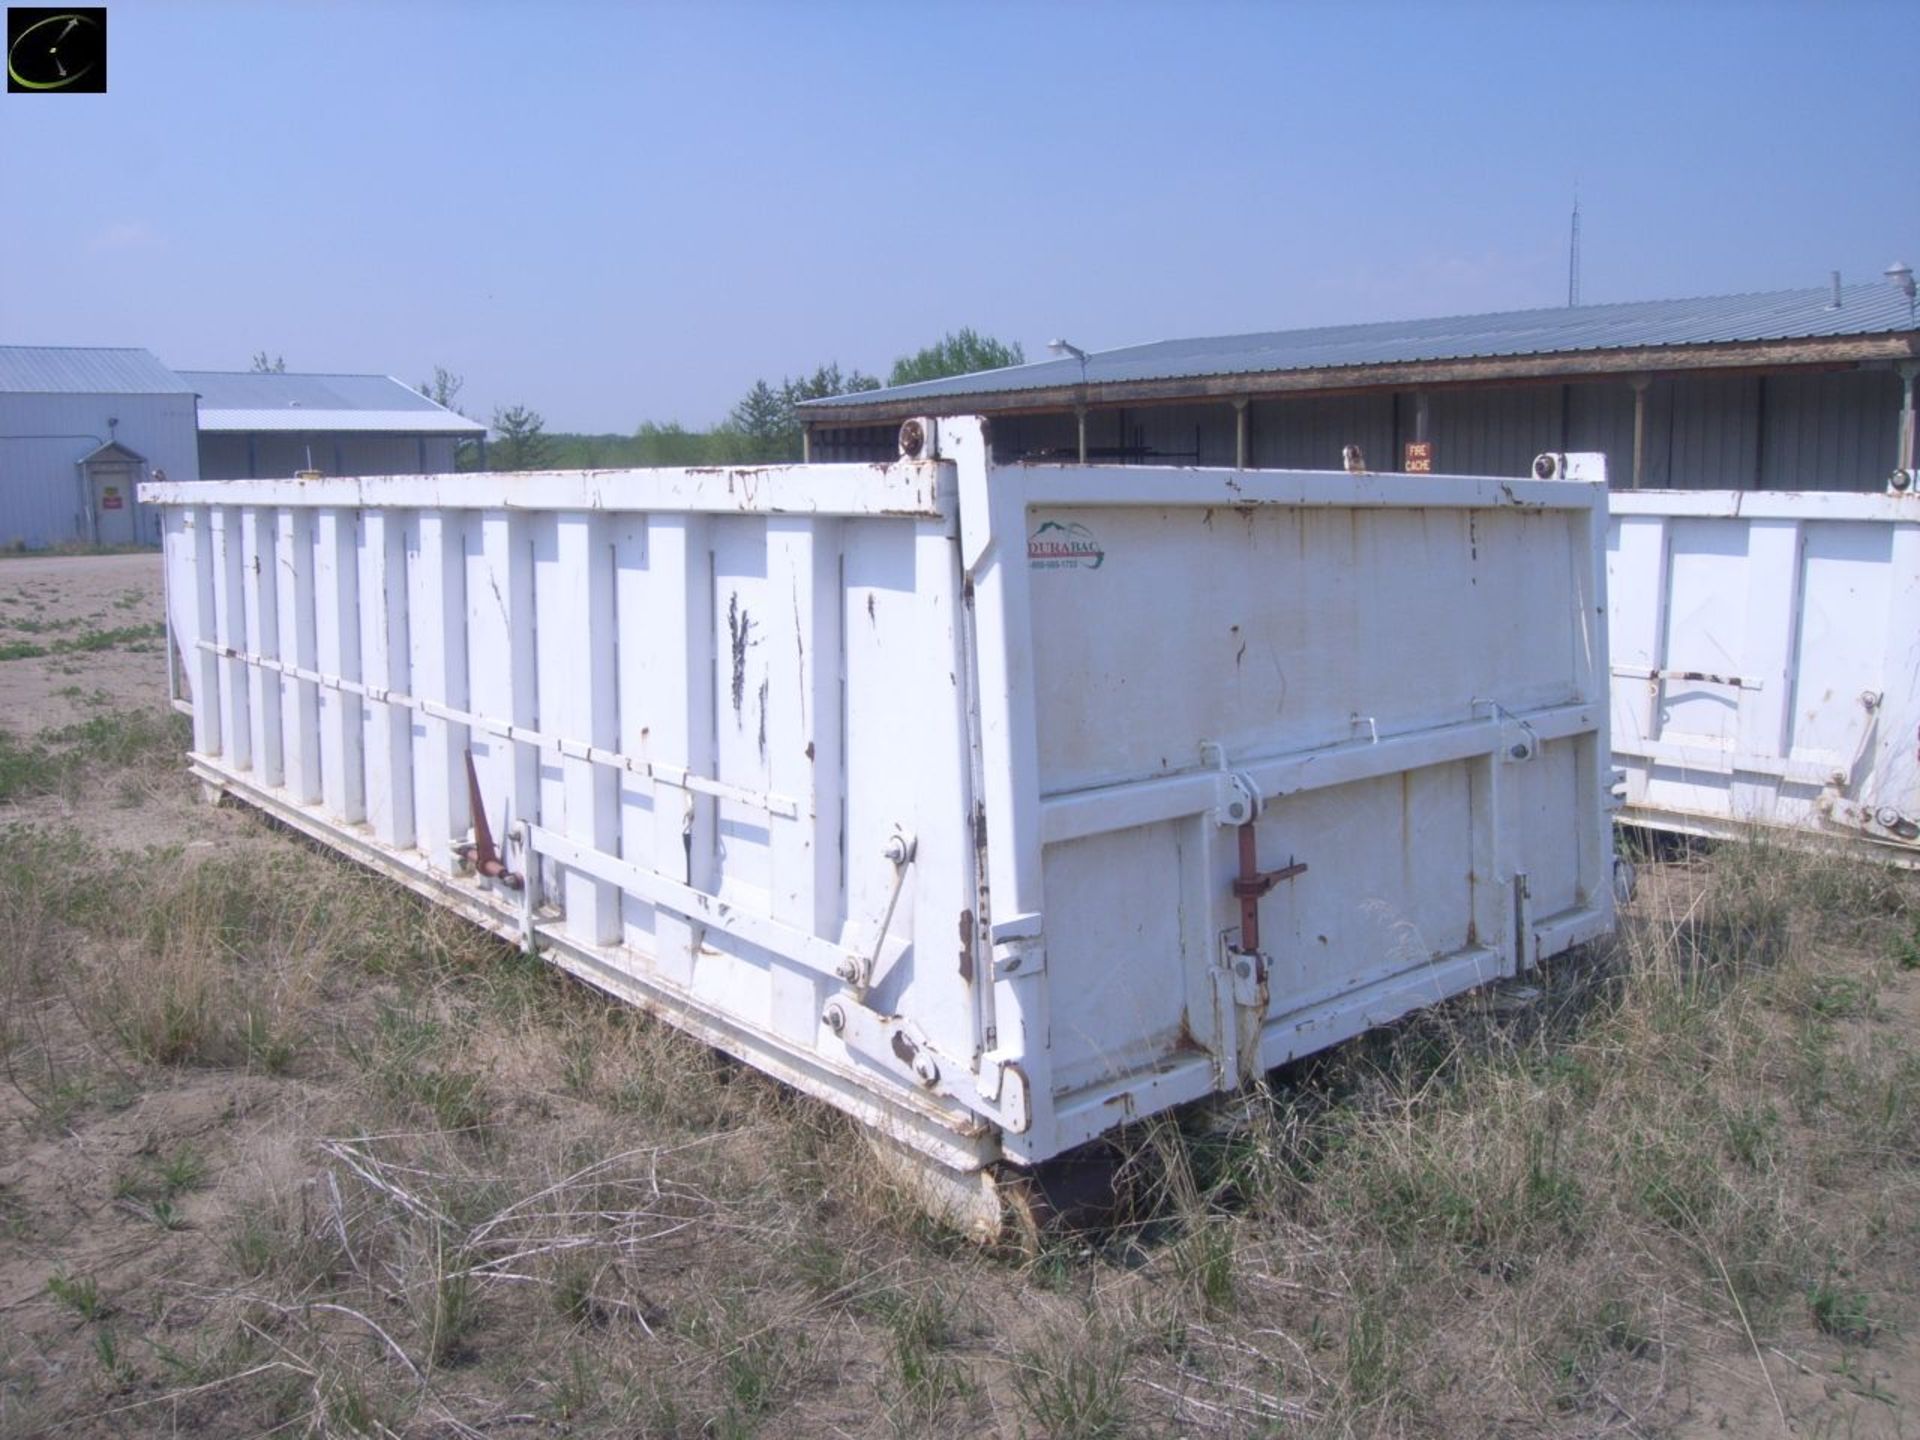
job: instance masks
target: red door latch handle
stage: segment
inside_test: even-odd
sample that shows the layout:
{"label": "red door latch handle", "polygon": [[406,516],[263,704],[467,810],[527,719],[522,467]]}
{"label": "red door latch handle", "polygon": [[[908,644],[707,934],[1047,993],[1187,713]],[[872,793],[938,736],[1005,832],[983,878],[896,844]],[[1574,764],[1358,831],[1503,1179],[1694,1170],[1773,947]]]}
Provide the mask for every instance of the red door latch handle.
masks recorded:
{"label": "red door latch handle", "polygon": [[493,839],[472,754],[470,748],[465,755],[469,800],[475,838],[473,843],[457,845],[454,852],[471,863],[478,874],[496,880],[508,889],[522,889],[523,877],[509,870]]}
{"label": "red door latch handle", "polygon": [[1275,870],[1261,872],[1258,867],[1255,825],[1251,822],[1238,826],[1238,839],[1240,874],[1232,881],[1232,893],[1239,899],[1241,915],[1240,951],[1253,954],[1260,950],[1258,901],[1281,882],[1298,876],[1308,869],[1308,865],[1290,858],[1288,864]]}

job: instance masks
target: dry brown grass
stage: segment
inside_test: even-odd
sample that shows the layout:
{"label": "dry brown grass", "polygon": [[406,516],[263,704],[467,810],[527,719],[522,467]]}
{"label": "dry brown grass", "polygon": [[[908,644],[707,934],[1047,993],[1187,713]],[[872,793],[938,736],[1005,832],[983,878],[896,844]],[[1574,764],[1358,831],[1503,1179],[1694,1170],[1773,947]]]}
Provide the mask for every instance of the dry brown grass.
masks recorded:
{"label": "dry brown grass", "polygon": [[1906,878],[1749,845],[1657,862],[1619,942],[1340,1048],[1229,1102],[1143,1126],[1113,1144],[1125,1212],[1096,1231],[1052,1233],[1038,1254],[983,1253],[926,1223],[864,1160],[856,1127],[245,814],[202,812],[212,844],[130,851],[62,822],[0,834],[0,1040],[8,1086],[0,1157],[0,1436],[145,1434],[1100,1436],[1667,1434],[1716,1416],[1761,1434],[1795,1423],[1886,1434],[1907,1407],[1920,1202],[1920,1065],[1913,1046],[1920,912]]}

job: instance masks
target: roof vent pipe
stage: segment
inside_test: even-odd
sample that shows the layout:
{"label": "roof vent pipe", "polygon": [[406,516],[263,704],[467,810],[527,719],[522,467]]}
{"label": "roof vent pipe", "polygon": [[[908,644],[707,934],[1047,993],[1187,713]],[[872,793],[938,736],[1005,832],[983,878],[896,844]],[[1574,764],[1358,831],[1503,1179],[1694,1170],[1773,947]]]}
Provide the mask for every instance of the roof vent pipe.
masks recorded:
{"label": "roof vent pipe", "polygon": [[1830,273],[1831,281],[1831,300],[1827,308],[1837,310],[1843,307],[1841,279],[1841,272],[1833,269]]}
{"label": "roof vent pipe", "polygon": [[1908,302],[1910,325],[1915,321],[1916,290],[1915,277],[1912,268],[1902,261],[1896,261],[1883,272],[1884,276],[1905,296]]}

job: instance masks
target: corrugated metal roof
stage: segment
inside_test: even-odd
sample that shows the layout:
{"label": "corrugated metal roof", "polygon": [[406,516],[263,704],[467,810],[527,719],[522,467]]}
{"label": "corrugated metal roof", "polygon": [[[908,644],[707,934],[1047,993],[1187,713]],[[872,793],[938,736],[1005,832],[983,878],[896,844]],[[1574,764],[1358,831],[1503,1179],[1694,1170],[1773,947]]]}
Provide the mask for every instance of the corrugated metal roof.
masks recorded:
{"label": "corrugated metal roof", "polygon": [[214,432],[255,431],[329,431],[483,435],[487,426],[448,410],[389,376],[286,373],[181,371],[181,375],[200,395],[199,429]]}
{"label": "corrugated metal roof", "polygon": [[205,432],[390,433],[475,436],[485,433],[487,426],[443,409],[385,411],[354,409],[312,409],[301,407],[274,409],[203,409],[199,410],[199,430]]}
{"label": "corrugated metal roof", "polygon": [[[1885,283],[1843,287],[1843,305],[1831,308],[1831,287],[1742,295],[1581,306],[1164,341],[1090,353],[1083,380],[1091,385],[1395,364],[1533,356],[1623,349],[1874,335],[1916,330],[1908,299]],[[1008,393],[1079,385],[1083,379],[1080,361],[1069,357],[835,397],[805,404],[846,408],[895,404],[912,399]]]}
{"label": "corrugated metal roof", "polygon": [[98,461],[123,461],[144,463],[146,457],[119,442],[110,440],[98,446],[79,458],[78,463],[82,465]]}
{"label": "corrugated metal roof", "polygon": [[194,388],[143,348],[0,346],[0,392],[27,393],[80,393],[177,394],[190,392]]}

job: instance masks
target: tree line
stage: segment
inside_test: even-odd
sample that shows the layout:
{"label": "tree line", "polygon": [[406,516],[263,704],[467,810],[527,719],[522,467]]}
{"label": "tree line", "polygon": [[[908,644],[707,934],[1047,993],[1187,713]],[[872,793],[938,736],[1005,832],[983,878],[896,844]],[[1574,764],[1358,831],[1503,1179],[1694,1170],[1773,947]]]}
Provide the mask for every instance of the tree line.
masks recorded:
{"label": "tree line", "polygon": [[[789,462],[802,458],[802,419],[798,408],[804,401],[880,388],[882,381],[857,369],[843,371],[835,361],[798,377],[756,381],[719,423],[700,430],[672,422],[643,421],[631,435],[548,432],[542,415],[522,403],[496,408],[491,420],[494,439],[485,447],[484,469],[500,471],[557,468],[726,465]],[[1025,363],[1023,347],[963,328],[893,363],[886,382],[891,386]],[[465,380],[444,367],[436,367],[433,377],[416,387],[421,394],[463,415],[458,402]],[[482,469],[482,449],[476,442],[462,442],[458,455],[459,469]]]}

